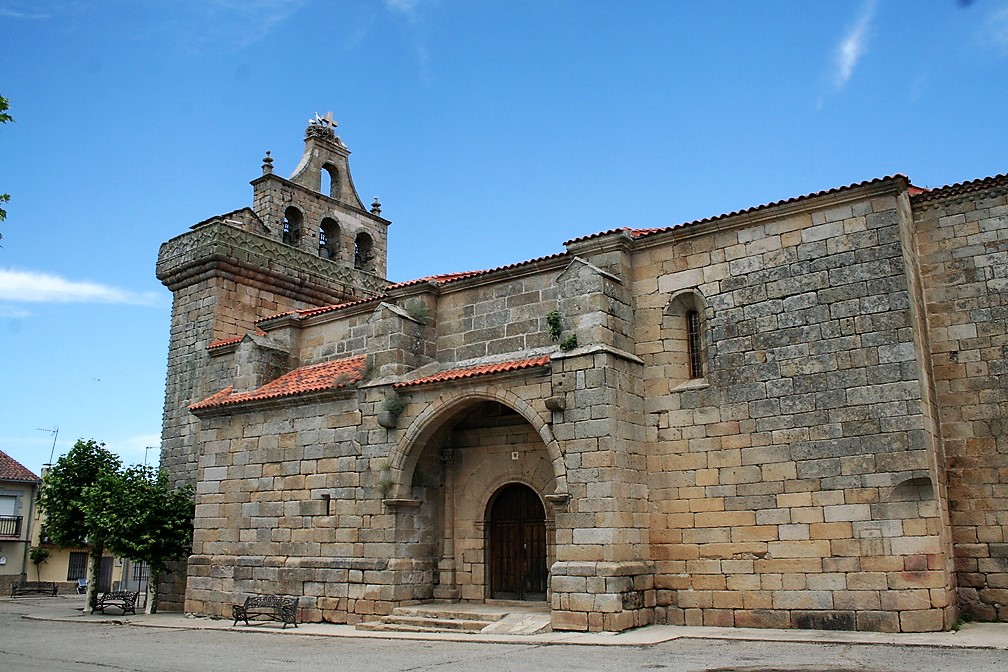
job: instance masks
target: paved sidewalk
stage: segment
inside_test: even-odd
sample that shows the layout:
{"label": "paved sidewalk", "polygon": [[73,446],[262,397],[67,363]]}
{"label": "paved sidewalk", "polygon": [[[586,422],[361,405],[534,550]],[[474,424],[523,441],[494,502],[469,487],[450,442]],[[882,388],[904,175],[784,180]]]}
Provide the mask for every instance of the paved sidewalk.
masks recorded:
{"label": "paved sidewalk", "polygon": [[254,624],[233,626],[231,620],[188,616],[175,612],[119,616],[83,613],[83,596],[61,596],[54,598],[16,598],[19,604],[33,603],[27,619],[78,622],[111,622],[143,627],[200,630],[231,630],[283,636],[319,636],[382,639],[529,644],[633,646],[647,646],[679,639],[712,639],[750,641],[852,644],[876,644],[949,648],[975,648],[1008,650],[1008,623],[967,623],[957,632],[919,633],[887,633],[811,630],[789,630],[652,625],[621,633],[546,632],[532,635],[392,632],[357,631],[353,626],[324,623],[303,623],[296,627],[282,628],[280,623],[258,622]]}

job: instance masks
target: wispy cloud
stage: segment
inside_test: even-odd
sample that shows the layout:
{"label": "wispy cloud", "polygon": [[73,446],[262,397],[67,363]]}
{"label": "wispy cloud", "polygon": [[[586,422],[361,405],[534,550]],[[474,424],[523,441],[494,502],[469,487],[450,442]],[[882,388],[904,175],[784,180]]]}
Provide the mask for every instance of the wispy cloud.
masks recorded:
{"label": "wispy cloud", "polygon": [[[431,12],[440,9],[439,0],[384,0],[385,7],[392,14],[405,19],[409,27],[409,33],[413,42],[413,49],[419,68],[420,80],[426,83],[431,77],[428,47],[428,34],[427,26]],[[424,11],[420,11],[422,6]]]}
{"label": "wispy cloud", "polygon": [[69,280],[56,275],[31,271],[23,271],[8,269],[0,269],[0,300],[28,303],[100,303],[146,305],[154,305],[161,302],[161,297],[153,292],[136,292],[92,282]]}
{"label": "wispy cloud", "polygon": [[149,34],[168,33],[184,49],[193,53],[201,53],[207,48],[224,44],[232,51],[240,51],[260,42],[269,36],[291,17],[306,6],[310,0],[207,0],[197,3],[165,3],[158,0],[146,0],[155,9],[147,17],[142,30],[135,30],[131,38],[139,42],[150,39]]}
{"label": "wispy cloud", "polygon": [[421,0],[385,0],[385,4],[390,10],[407,13],[413,12]]}
{"label": "wispy cloud", "polygon": [[1004,55],[1008,56],[1008,5],[989,14],[983,26],[982,31],[985,43],[999,51]]}
{"label": "wispy cloud", "polygon": [[[35,10],[34,3],[22,2],[13,2],[4,7],[0,7],[0,18],[5,18],[23,20],[39,20],[52,18],[53,13],[41,13]],[[61,9],[56,7],[57,11]]]}
{"label": "wispy cloud", "polygon": [[867,49],[868,36],[877,3],[873,0],[868,0],[862,6],[856,21],[844,36],[837,47],[835,55],[835,84],[837,89],[843,88],[852,77],[856,68]]}
{"label": "wispy cloud", "polygon": [[0,305],[0,318],[9,319],[23,319],[28,317],[32,314],[23,308],[1,304]]}

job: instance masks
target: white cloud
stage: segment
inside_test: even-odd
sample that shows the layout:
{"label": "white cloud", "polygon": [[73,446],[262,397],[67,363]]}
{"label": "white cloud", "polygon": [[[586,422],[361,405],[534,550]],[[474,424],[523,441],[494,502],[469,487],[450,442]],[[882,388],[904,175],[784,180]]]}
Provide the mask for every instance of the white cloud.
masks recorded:
{"label": "white cloud", "polygon": [[385,0],[385,5],[389,10],[408,14],[413,12],[419,4],[421,0]]}
{"label": "white cloud", "polygon": [[984,41],[991,46],[1000,51],[1003,55],[1008,55],[1008,6],[1007,6],[991,13],[988,17],[983,27]]}
{"label": "white cloud", "polygon": [[13,319],[23,319],[28,317],[32,314],[25,309],[7,305],[0,304],[0,318]]}
{"label": "white cloud", "polygon": [[160,302],[161,296],[152,292],[139,293],[102,284],[84,281],[73,281],[54,275],[30,271],[21,271],[9,269],[0,269],[0,300],[33,303],[101,303],[147,305],[154,305]]}
{"label": "white cloud", "polygon": [[[200,53],[210,45],[226,44],[231,50],[242,50],[260,42],[308,4],[308,0],[207,0],[197,3],[166,3],[147,0],[160,8],[164,8],[166,16],[155,23],[156,28],[148,26],[149,30],[167,31],[187,49],[195,53]],[[135,33],[133,37],[138,41],[147,39],[144,33]]]}
{"label": "white cloud", "polygon": [[[52,18],[52,13],[39,13],[31,2],[13,2],[4,7],[0,7],[0,17],[21,20],[42,20]],[[50,10],[63,11],[59,6],[47,8]]]}
{"label": "white cloud", "polygon": [[867,49],[867,39],[876,4],[873,0],[869,0],[863,4],[861,11],[855,23],[842,39],[836,50],[836,63],[835,82],[838,89],[843,88],[852,76],[856,67]]}

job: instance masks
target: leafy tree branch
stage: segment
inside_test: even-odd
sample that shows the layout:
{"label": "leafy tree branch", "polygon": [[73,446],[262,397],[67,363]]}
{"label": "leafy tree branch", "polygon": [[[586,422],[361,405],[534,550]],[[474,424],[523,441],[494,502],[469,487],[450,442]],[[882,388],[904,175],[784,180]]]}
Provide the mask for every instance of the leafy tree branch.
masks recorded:
{"label": "leafy tree branch", "polygon": [[[14,121],[13,117],[7,112],[9,109],[9,100],[0,95],[0,124],[6,123]],[[0,193],[0,203],[5,203],[9,202],[10,198],[9,194],[5,193]],[[6,220],[6,210],[0,207],[0,221]],[[2,233],[0,233],[0,238],[2,238]]]}

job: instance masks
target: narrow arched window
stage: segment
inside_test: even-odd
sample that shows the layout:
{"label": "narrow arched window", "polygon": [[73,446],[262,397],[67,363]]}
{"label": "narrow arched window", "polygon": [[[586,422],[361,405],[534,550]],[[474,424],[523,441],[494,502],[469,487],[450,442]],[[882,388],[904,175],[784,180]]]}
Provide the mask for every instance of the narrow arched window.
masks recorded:
{"label": "narrow arched window", "polygon": [[328,163],[322,166],[320,174],[320,192],[332,198],[337,198],[340,188],[339,173],[336,167]]}
{"label": "narrow arched window", "polygon": [[694,379],[703,378],[703,373],[702,336],[701,331],[700,317],[698,311],[694,310],[689,310],[686,314],[687,347],[690,379]]}
{"label": "narrow arched window", "polygon": [[299,210],[293,207],[289,207],[285,210],[282,225],[282,239],[284,243],[296,245],[300,239],[301,233],[302,216]]}
{"label": "narrow arched window", "polygon": [[339,258],[339,251],[340,239],[338,222],[332,218],[326,216],[320,224],[319,235],[319,255],[324,258],[335,260]]}
{"label": "narrow arched window", "polygon": [[362,232],[357,235],[355,240],[354,253],[354,268],[361,270],[371,270],[371,263],[373,259],[373,242],[371,237],[366,233]]}
{"label": "narrow arched window", "polygon": [[673,387],[691,381],[704,381],[708,376],[711,363],[709,349],[710,331],[708,309],[703,296],[698,289],[684,289],[674,294],[665,309],[660,333],[662,354],[660,360],[666,371],[666,375]]}

